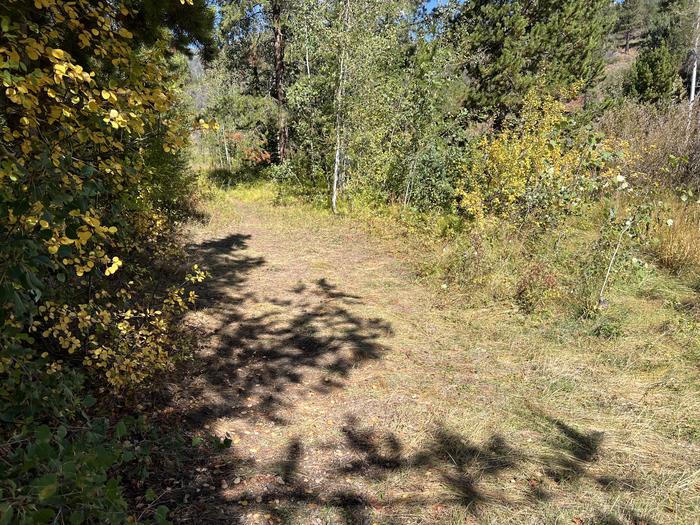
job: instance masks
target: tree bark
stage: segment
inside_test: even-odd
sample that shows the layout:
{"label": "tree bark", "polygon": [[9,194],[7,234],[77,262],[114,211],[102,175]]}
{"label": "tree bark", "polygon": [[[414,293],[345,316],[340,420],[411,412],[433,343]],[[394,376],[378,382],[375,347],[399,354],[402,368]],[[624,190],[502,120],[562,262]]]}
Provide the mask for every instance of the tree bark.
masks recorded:
{"label": "tree bark", "polygon": [[700,0],[698,0],[698,10],[696,15],[694,40],[693,57],[693,68],[691,77],[691,81],[689,97],[689,101],[688,116],[686,130],[685,144],[687,144],[690,139],[694,107],[695,103],[698,62],[698,48],[700,41]]}
{"label": "tree bark", "polygon": [[258,50],[259,40],[259,35],[254,38],[251,44],[251,50],[250,48],[251,55],[249,60],[252,67],[253,73],[253,85],[251,91],[255,94],[259,95],[262,91],[260,88],[259,61],[259,54]]}
{"label": "tree bark", "polygon": [[[342,111],[344,87],[345,75],[345,35],[341,35],[341,53],[339,67],[338,84],[336,92],[336,146],[334,164],[332,193],[331,200],[333,214],[337,214],[337,199],[338,195],[341,165],[342,131]],[[349,13],[349,0],[346,0],[344,18],[342,28],[343,32],[346,32]]]}
{"label": "tree bark", "polygon": [[271,0],[271,11],[274,36],[274,66],[275,70],[274,81],[274,91],[273,96],[277,100],[279,111],[277,141],[277,161],[280,162],[286,158],[288,146],[289,135],[287,121],[285,113],[286,99],[286,95],[284,83],[285,71],[284,57],[286,41],[282,25],[282,0]]}
{"label": "tree bark", "polygon": [[696,15],[694,47],[693,50],[693,66],[689,97],[691,106],[694,103],[696,92],[697,73],[698,65],[698,48],[700,37],[700,0],[698,0],[698,11]]}
{"label": "tree bark", "polygon": [[406,185],[403,202],[403,207],[406,208],[409,203],[413,186],[415,166],[417,162],[417,153],[411,162],[411,163],[407,179]]}
{"label": "tree bark", "polygon": [[309,48],[308,27],[308,18],[309,17],[305,16],[305,22],[304,20],[305,28],[305,61],[307,77],[311,77],[310,66]]}
{"label": "tree bark", "polygon": [[225,127],[222,125],[221,127],[223,144],[226,158],[227,166],[228,170],[230,171],[232,167],[231,157],[229,152]]}
{"label": "tree bark", "polygon": [[[309,104],[308,110],[309,138],[312,168],[312,174],[315,178],[316,170],[316,160],[315,144],[313,136],[314,124],[313,113],[313,104]],[[305,12],[304,21],[305,45],[305,61],[307,77],[310,81],[311,77],[310,60],[308,28],[308,12]],[[328,180],[327,175],[325,180]]]}
{"label": "tree bark", "polygon": [[332,196],[331,201],[333,214],[337,214],[337,201],[339,186],[341,159],[342,135],[341,131],[342,121],[341,111],[344,71],[344,51],[342,52],[340,63],[339,84],[336,99],[336,144],[334,164],[333,179]]}

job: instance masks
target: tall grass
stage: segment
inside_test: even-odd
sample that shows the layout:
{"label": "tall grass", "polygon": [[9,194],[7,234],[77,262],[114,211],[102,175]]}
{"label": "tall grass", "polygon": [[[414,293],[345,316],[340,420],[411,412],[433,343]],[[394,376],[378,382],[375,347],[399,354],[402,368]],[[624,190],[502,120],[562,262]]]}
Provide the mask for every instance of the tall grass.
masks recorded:
{"label": "tall grass", "polygon": [[607,136],[615,137],[628,143],[630,153],[625,163],[627,175],[640,176],[653,186],[699,185],[700,181],[700,110],[698,103],[691,111],[686,102],[664,107],[627,101],[623,101],[620,105],[605,112],[599,123],[601,131]]}
{"label": "tall grass", "polygon": [[669,205],[668,221],[660,221],[656,228],[656,240],[653,249],[659,264],[677,274],[688,274],[694,276],[700,275],[700,207],[696,203],[688,204],[673,202]]}

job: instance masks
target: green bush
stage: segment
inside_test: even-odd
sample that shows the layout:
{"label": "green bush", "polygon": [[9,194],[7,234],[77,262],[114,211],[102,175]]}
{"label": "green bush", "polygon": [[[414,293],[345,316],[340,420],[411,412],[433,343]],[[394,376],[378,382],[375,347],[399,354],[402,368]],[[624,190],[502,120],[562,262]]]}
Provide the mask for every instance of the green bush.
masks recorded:
{"label": "green bush", "polygon": [[[0,443],[4,467],[0,471],[0,523],[49,523],[53,522],[80,523],[123,523],[127,520],[126,505],[118,481],[111,472],[123,457],[119,446],[112,438],[113,431],[105,418],[89,418],[86,412],[95,402],[84,390],[84,376],[77,371],[53,372],[47,371],[45,361],[40,360],[25,364],[22,371],[9,372],[0,388],[0,420],[3,426]],[[22,351],[15,346],[14,351]]]}
{"label": "green bush", "polygon": [[666,43],[662,42],[660,46],[644,48],[636,60],[630,72],[628,91],[632,96],[643,102],[661,103],[670,101],[679,94],[681,87],[681,81]]}

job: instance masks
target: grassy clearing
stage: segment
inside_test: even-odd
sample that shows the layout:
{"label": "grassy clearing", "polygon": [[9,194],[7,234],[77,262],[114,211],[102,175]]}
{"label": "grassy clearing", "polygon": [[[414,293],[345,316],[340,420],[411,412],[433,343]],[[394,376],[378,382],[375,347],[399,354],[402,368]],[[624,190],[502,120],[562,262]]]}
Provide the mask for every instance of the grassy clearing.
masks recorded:
{"label": "grassy clearing", "polygon": [[[199,238],[218,238],[229,232],[242,232],[249,237],[242,257],[265,259],[232,293],[236,321],[219,330],[233,330],[235,345],[254,348],[263,361],[232,361],[238,369],[255,368],[289,350],[294,357],[314,349],[334,360],[292,365],[288,360],[278,363],[259,395],[274,392],[285,399],[278,412],[286,422],[271,422],[268,412],[238,413],[212,420],[212,428],[242,440],[233,452],[244,457],[234,475],[244,480],[221,494],[218,506],[247,523],[370,523],[393,524],[521,523],[696,524],[700,513],[700,345],[693,282],[643,262],[628,262],[630,278],[616,280],[607,295],[608,308],[583,318],[572,303],[575,280],[562,280],[568,265],[573,265],[597,237],[586,220],[576,219],[557,243],[543,239],[538,261],[525,260],[515,231],[490,240],[488,280],[476,285],[453,278],[455,254],[473,244],[467,234],[451,231],[447,218],[420,218],[398,210],[360,211],[337,217],[323,210],[281,199],[274,184],[258,183],[213,192],[208,208],[211,221],[194,229]],[[525,272],[518,265],[544,263],[557,278],[557,290],[528,314],[514,295]],[[283,476],[286,485],[271,488],[264,476]],[[291,387],[278,376],[293,372],[300,381]],[[373,360],[357,359],[357,347],[377,355]],[[313,347],[297,346],[298,336],[313,337]],[[342,375],[333,372],[343,362]]]}

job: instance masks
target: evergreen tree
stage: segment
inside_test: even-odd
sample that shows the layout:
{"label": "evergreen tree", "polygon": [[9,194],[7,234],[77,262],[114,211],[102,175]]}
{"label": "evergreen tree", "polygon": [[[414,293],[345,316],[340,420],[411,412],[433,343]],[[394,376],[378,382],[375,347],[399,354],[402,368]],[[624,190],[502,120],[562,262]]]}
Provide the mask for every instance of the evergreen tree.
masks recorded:
{"label": "evergreen tree", "polygon": [[461,65],[467,88],[466,107],[482,116],[501,117],[518,107],[525,92],[538,81],[549,91],[556,92],[580,82],[587,88],[601,75],[603,69],[605,40],[613,21],[610,2],[606,0],[542,0],[536,1],[514,0],[469,0],[456,6],[457,12],[449,22],[451,39],[461,58]]}
{"label": "evergreen tree", "polygon": [[629,92],[641,101],[656,103],[670,101],[678,92],[680,79],[671,54],[666,44],[663,40],[658,47],[646,47],[639,55],[632,68]]}
{"label": "evergreen tree", "polygon": [[[695,43],[695,29],[698,4],[696,0],[660,0],[656,12],[653,17],[646,47],[660,50],[655,54],[648,53],[640,63],[639,68],[645,68],[644,62],[663,63],[666,68],[666,59],[674,70],[672,74],[663,69],[657,72],[659,78],[656,82],[658,88],[662,88],[672,81],[677,82],[681,79],[687,88],[691,81],[693,65],[693,50]],[[643,87],[648,83],[639,81],[634,77],[632,83],[640,82]],[[635,69],[633,75],[643,74]],[[654,93],[659,91],[655,88]]]}
{"label": "evergreen tree", "polygon": [[193,0],[186,2],[179,0],[135,0],[129,3],[136,15],[125,20],[125,25],[135,36],[136,42],[151,45],[161,36],[162,29],[167,29],[171,34],[171,45],[179,51],[190,54],[190,46],[196,46],[203,60],[210,61],[216,53],[216,48],[213,30],[215,14],[206,0]]}
{"label": "evergreen tree", "polygon": [[269,142],[275,146],[275,158],[278,162],[283,160],[287,155],[289,136],[286,114],[288,81],[286,72],[285,53],[288,38],[287,31],[287,20],[290,16],[291,0],[219,0],[221,18],[221,39],[225,46],[228,69],[235,73],[247,94],[265,97],[268,93],[277,103],[277,129]]}
{"label": "evergreen tree", "polygon": [[237,85],[246,95],[260,95],[269,89],[269,72],[271,61],[271,51],[269,33],[261,12],[255,8],[256,2],[219,2],[219,15],[220,19],[218,36],[222,47],[222,55],[221,60],[233,77]]}
{"label": "evergreen tree", "polygon": [[660,0],[657,11],[653,18],[648,45],[652,47],[658,47],[665,43],[674,62],[680,67],[682,63],[687,57],[692,46],[693,38],[696,4],[695,0]]}
{"label": "evergreen tree", "polygon": [[648,30],[652,17],[656,10],[656,1],[652,0],[624,0],[617,5],[618,15],[616,30],[621,33],[624,42],[625,52],[629,52],[630,43],[636,33],[644,33]]}

